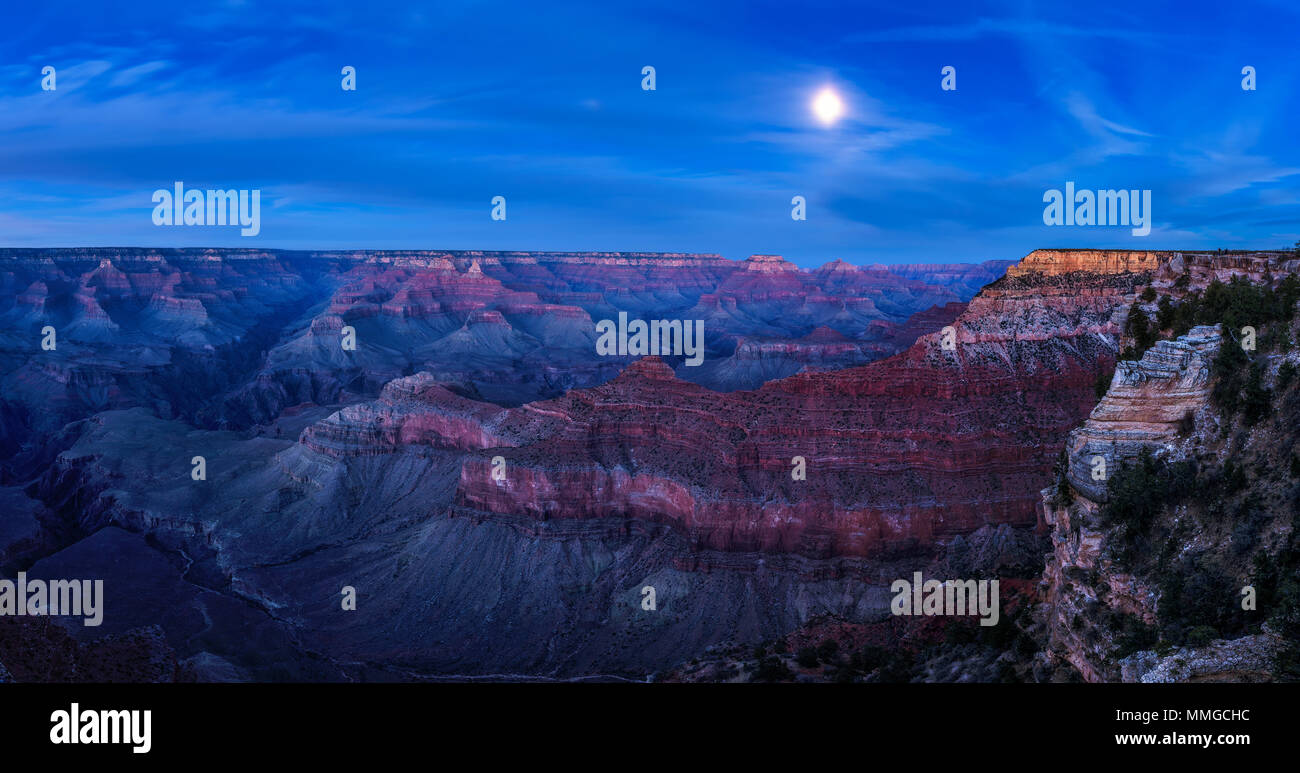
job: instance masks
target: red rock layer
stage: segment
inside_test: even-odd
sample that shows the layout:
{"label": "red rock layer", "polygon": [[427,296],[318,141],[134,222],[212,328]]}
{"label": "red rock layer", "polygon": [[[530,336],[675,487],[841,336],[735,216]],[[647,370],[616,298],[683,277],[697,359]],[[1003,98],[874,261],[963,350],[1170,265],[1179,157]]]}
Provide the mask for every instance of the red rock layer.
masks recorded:
{"label": "red rock layer", "polygon": [[[817,557],[860,555],[924,548],[943,536],[972,531],[985,524],[1033,525],[1039,492],[1066,433],[1089,413],[1097,371],[1113,361],[1124,312],[1150,275],[1097,271],[1113,264],[1080,262],[1089,268],[1073,273],[1021,271],[986,288],[956,321],[957,349],[945,352],[936,333],[924,337],[903,354],[864,366],[835,372],[805,373],[768,383],[756,391],[720,393],[680,380],[656,358],[644,358],[608,384],[493,415],[492,431],[510,442],[468,455],[462,466],[456,502],[467,509],[540,518],[634,518],[670,524],[691,536],[694,546],[718,550],[784,552]],[[342,431],[339,442],[364,445],[371,430],[361,424],[350,442]],[[491,457],[507,459],[505,480],[493,479]],[[807,480],[792,479],[795,456],[805,460]]]}

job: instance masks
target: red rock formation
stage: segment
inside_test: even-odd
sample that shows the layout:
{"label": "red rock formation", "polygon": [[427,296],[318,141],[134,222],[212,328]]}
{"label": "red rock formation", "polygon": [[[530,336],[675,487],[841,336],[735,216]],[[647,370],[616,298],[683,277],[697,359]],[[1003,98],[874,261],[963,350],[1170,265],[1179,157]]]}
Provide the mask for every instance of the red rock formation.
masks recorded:
{"label": "red rock formation", "polygon": [[[492,432],[510,441],[468,456],[462,466],[456,501],[466,509],[539,518],[634,518],[669,524],[689,535],[696,547],[722,550],[787,552],[811,556],[860,555],[923,548],[942,538],[997,523],[1032,526],[1040,490],[1065,434],[1091,410],[1096,372],[1113,360],[1124,312],[1150,274],[1104,273],[1108,267],[1132,265],[1134,259],[1079,257],[1080,271],[1060,273],[1061,255],[1052,255],[1043,272],[1023,270],[986,288],[956,321],[957,348],[943,351],[938,334],[926,335],[904,354],[858,368],[796,375],[748,392],[718,393],[681,380],[657,358],[643,358],[610,383],[492,416]],[[490,460],[496,454],[508,460],[505,480],[494,480]],[[806,460],[807,480],[792,480],[793,458]]]}
{"label": "red rock formation", "polygon": [[337,457],[385,453],[393,447],[419,445],[466,450],[473,450],[510,445],[511,439],[490,429],[504,409],[458,396],[438,385],[428,373],[392,381],[384,387],[379,400],[350,406],[307,428],[299,441],[318,452]]}

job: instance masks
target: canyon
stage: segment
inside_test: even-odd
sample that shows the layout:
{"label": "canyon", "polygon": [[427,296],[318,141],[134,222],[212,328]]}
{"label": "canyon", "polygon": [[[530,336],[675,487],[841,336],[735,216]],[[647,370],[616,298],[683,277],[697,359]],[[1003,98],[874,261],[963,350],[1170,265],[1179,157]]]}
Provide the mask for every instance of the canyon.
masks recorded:
{"label": "canyon", "polygon": [[[1121,362],[1103,410],[1094,386],[1117,366],[1129,310],[1145,287],[1201,289],[1214,279],[1294,272],[1294,258],[1178,252],[1036,250],[1018,262],[799,269],[776,255],[739,261],[693,254],[66,249],[4,251],[0,265],[0,490],[0,566],[41,578],[98,571],[106,580],[105,636],[130,637],[154,629],[149,648],[169,647],[177,670],[206,679],[648,678],[722,644],[782,638],[829,615],[858,625],[888,625],[889,583],[899,577],[986,572],[1024,582],[1062,611],[1072,604],[1061,579],[1084,548],[1056,545],[1044,572],[1041,545],[1071,517],[1043,504],[1057,454],[1067,447],[1081,499],[1089,495],[1084,459],[1092,449],[1136,449],[1153,424],[1179,420],[1206,388],[1190,364],[1203,361],[1209,335],[1157,345],[1137,364]],[[595,319],[704,319],[705,360],[596,356]],[[1059,660],[1088,678],[1120,678],[1092,661],[1057,630]],[[58,330],[57,350],[39,349],[41,326]],[[340,608],[341,588],[356,589],[357,610]],[[657,610],[641,608],[641,588],[656,589]],[[206,481],[190,477],[195,455],[206,458]],[[339,346],[345,326],[356,331],[356,351]],[[939,329],[951,325],[957,345],[946,349]]]}

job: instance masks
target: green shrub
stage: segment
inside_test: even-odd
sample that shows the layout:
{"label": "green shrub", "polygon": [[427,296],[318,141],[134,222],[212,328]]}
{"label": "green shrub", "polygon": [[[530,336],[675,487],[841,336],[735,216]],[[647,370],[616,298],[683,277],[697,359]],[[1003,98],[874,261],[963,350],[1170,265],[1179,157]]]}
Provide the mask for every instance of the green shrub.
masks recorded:
{"label": "green shrub", "polygon": [[1281,282],[1277,290],[1277,297],[1278,303],[1281,308],[1282,318],[1288,320],[1293,319],[1297,303],[1300,299],[1300,278],[1295,273],[1291,273]]}
{"label": "green shrub", "polygon": [[1224,491],[1229,494],[1233,494],[1238,492],[1245,488],[1248,483],[1244,467],[1237,465],[1229,459],[1224,465],[1221,480]]}
{"label": "green shrub", "polygon": [[1277,391],[1281,392],[1286,390],[1294,380],[1297,373],[1297,367],[1292,361],[1285,361],[1279,368],[1276,384]]}
{"label": "green shrub", "polygon": [[1233,526],[1231,538],[1231,546],[1234,556],[1240,557],[1253,551],[1258,543],[1263,530],[1270,519],[1267,510],[1258,493],[1251,492],[1238,506],[1233,515]]}
{"label": "green shrub", "polygon": [[869,673],[885,664],[889,656],[889,651],[882,647],[874,645],[865,645],[851,656],[851,662],[853,667],[863,672]]}
{"label": "green shrub", "polygon": [[1114,658],[1121,658],[1138,651],[1152,648],[1157,642],[1158,637],[1156,627],[1143,622],[1140,618],[1131,614],[1123,614],[1118,624],[1118,632],[1115,638],[1116,650],[1114,654]]}
{"label": "green shrub", "polygon": [[1068,469],[1068,457],[1064,447],[1059,453],[1053,469],[1055,477],[1055,489],[1054,504],[1061,507],[1070,504],[1074,498],[1073,490],[1067,477]]}
{"label": "green shrub", "polygon": [[753,674],[754,681],[767,682],[791,681],[795,675],[778,656],[772,655],[762,659]]}
{"label": "green shrub", "polygon": [[1170,329],[1174,324],[1176,309],[1171,296],[1162,296],[1159,302],[1157,311],[1156,322],[1157,328],[1161,330]]}
{"label": "green shrub", "polygon": [[1114,373],[1114,368],[1108,369],[1104,368],[1098,371],[1094,386],[1095,397],[1100,400],[1104,397],[1108,390],[1113,379]]}
{"label": "green shrub", "polygon": [[1197,491],[1196,469],[1191,461],[1182,461],[1170,464],[1161,458],[1154,457],[1149,449],[1144,448],[1134,464],[1123,463],[1108,484],[1108,500],[1099,514],[1103,525],[1116,530],[1121,551],[1131,550],[1145,536],[1157,515],[1167,506],[1173,505]]}
{"label": "green shrub", "polygon": [[1241,407],[1244,425],[1248,427],[1253,426],[1271,413],[1272,392],[1263,385],[1265,364],[1262,360],[1252,363],[1246,378],[1241,397]]}
{"label": "green shrub", "polygon": [[1225,337],[1211,365],[1211,374],[1214,381],[1211,391],[1211,400],[1227,418],[1235,415],[1241,406],[1240,392],[1245,384],[1245,366],[1249,363],[1249,359],[1241,348],[1229,337]]}
{"label": "green shrub", "polygon": [[914,668],[913,658],[911,654],[902,650],[894,650],[878,672],[878,681],[890,683],[902,683],[909,682]]}
{"label": "green shrub", "polygon": [[1157,331],[1152,329],[1148,316],[1136,302],[1130,308],[1125,327],[1125,333],[1134,339],[1133,347],[1136,355],[1133,359],[1140,359],[1141,355],[1154,344],[1157,339]]}
{"label": "green shrub", "polygon": [[1250,613],[1240,609],[1240,584],[1221,570],[1207,555],[1187,553],[1171,563],[1159,579],[1161,595],[1156,609],[1161,639],[1178,645],[1189,644],[1194,631],[1200,628],[1208,629],[1196,633],[1197,640],[1233,637],[1244,630]]}
{"label": "green shrub", "polygon": [[1203,647],[1207,645],[1218,636],[1218,632],[1214,628],[1204,625],[1200,625],[1192,628],[1188,632],[1186,641],[1189,647]]}
{"label": "green shrub", "polygon": [[[1292,272],[1281,282],[1276,290],[1271,287],[1271,278],[1260,284],[1253,284],[1243,277],[1234,277],[1229,283],[1213,280],[1203,292],[1190,293],[1170,309],[1163,297],[1156,317],[1159,329],[1170,328],[1174,336],[1184,335],[1195,324],[1209,325],[1220,323],[1234,335],[1239,335],[1241,328],[1248,325],[1259,329],[1273,322],[1293,320],[1296,304],[1300,299],[1300,278]],[[1284,332],[1275,333],[1278,343],[1284,342],[1287,337]]]}

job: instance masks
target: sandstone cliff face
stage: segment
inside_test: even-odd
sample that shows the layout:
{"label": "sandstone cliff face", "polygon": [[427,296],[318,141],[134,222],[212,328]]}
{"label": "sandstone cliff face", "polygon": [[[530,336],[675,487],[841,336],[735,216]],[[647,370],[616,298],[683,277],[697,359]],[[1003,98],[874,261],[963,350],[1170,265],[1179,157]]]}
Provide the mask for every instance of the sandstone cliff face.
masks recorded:
{"label": "sandstone cliff face", "polygon": [[469,451],[511,445],[511,439],[492,430],[505,410],[496,406],[463,398],[438,385],[428,373],[421,373],[414,376],[395,380],[385,385],[378,400],[349,406],[310,426],[303,431],[299,442],[314,451],[337,458],[360,455],[385,453],[392,448],[402,446],[428,447]]}
{"label": "sandstone cliff face", "polygon": [[[1216,279],[1225,283],[1234,277],[1242,277],[1253,283],[1261,283],[1268,274],[1276,277],[1300,271],[1300,259],[1293,253],[1234,253],[1180,252],[1160,268],[1155,277],[1154,286],[1177,296],[1189,289],[1203,288]],[[1178,280],[1186,274],[1188,283],[1183,287],[1177,287]]]}
{"label": "sandstone cliff face", "polygon": [[1221,333],[1218,326],[1200,326],[1176,340],[1162,340],[1146,352],[1140,361],[1119,361],[1107,393],[1092,411],[1083,426],[1071,432],[1065,446],[1069,461],[1068,477],[1072,487],[1093,502],[1106,502],[1106,480],[1093,480],[1092,471],[1101,459],[1109,470],[1118,469],[1122,462],[1135,460],[1142,449],[1175,442],[1181,424],[1206,407],[1210,392],[1210,364],[1220,345]]}
{"label": "sandstone cliff face", "polygon": [[1107,274],[1153,272],[1170,262],[1181,253],[1166,251],[1048,249],[1040,249],[1032,252],[1017,264],[1008,269],[1008,275],[1017,276],[1032,273],[1054,275],[1078,272],[1087,272]]}

